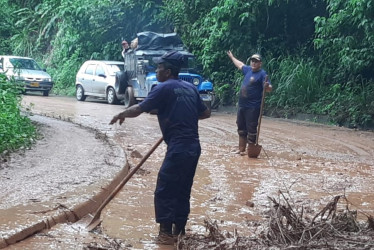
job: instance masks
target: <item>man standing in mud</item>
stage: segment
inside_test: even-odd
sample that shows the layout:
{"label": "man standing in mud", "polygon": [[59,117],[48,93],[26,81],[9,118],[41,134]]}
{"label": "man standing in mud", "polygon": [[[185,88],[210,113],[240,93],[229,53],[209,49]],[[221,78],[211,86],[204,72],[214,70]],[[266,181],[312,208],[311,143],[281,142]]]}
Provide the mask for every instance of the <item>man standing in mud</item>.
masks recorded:
{"label": "man standing in mud", "polygon": [[140,103],[128,108],[124,111],[113,117],[110,124],[115,124],[118,120],[121,125],[127,117],[135,117],[144,112],[149,112],[156,109],[158,110],[158,119],[165,143],[167,144],[167,151],[163,162],[158,174],[158,176],[154,199],[156,222],[160,224],[159,235],[157,241],[160,244],[174,244],[174,237],[180,234],[185,234],[185,227],[190,211],[190,195],[196,168],[201,151],[198,132],[198,120],[210,117],[210,112],[202,101],[196,88],[193,84],[180,80],[178,77],[183,61],[183,55],[176,51],[171,51],[154,60],[158,64],[156,72],[157,74],[157,79],[160,83],[151,91],[146,99]]}
{"label": "man standing in mud", "polygon": [[237,125],[239,137],[239,149],[238,153],[244,156],[247,144],[252,144],[256,143],[258,121],[260,114],[261,105],[263,89],[264,87],[266,92],[270,92],[272,90],[272,86],[268,80],[267,73],[262,68],[262,59],[259,54],[255,54],[250,57],[250,66],[246,65],[242,62],[235,58],[231,51],[228,51],[227,54],[237,68],[242,71],[244,78],[240,89],[239,98],[239,105],[237,113]]}

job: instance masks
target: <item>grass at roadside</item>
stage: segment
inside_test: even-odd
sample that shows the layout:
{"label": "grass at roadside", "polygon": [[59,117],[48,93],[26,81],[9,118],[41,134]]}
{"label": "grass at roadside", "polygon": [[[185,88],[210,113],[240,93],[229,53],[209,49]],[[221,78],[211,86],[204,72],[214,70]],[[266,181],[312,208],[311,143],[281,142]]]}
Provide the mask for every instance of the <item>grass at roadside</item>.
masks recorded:
{"label": "grass at roadside", "polygon": [[266,99],[267,106],[273,110],[276,110],[282,117],[286,117],[294,115],[298,113],[302,113],[326,116],[332,124],[355,128],[367,128],[373,124],[374,120],[374,81],[358,76],[354,79],[346,79],[346,81],[338,81],[329,76],[326,68],[320,66],[317,62],[299,57],[287,57],[269,61],[268,66],[274,90]]}
{"label": "grass at roadside", "polygon": [[13,151],[22,147],[26,147],[30,146],[36,137],[36,129],[29,118],[23,115],[20,110],[21,106],[21,102],[20,89],[18,86],[7,80],[6,76],[0,73],[0,111],[1,109],[0,118],[0,154],[6,152]]}

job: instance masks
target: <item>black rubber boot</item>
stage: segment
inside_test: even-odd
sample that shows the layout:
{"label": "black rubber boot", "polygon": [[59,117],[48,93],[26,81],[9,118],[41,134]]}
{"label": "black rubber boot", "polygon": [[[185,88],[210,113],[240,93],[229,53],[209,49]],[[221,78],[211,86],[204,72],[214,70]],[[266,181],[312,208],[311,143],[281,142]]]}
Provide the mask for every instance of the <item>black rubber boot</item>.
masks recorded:
{"label": "black rubber boot", "polygon": [[184,221],[179,221],[175,223],[174,223],[173,227],[173,231],[172,232],[173,236],[184,235],[186,234],[185,229],[185,227],[187,222],[186,220]]}
{"label": "black rubber boot", "polygon": [[160,227],[159,234],[156,241],[157,244],[168,245],[173,245],[175,241],[172,234],[172,224],[171,222],[169,223],[160,223]]}
{"label": "black rubber boot", "polygon": [[249,144],[255,144],[256,142],[257,133],[253,134],[248,133],[247,138],[248,145]]}
{"label": "black rubber boot", "polygon": [[171,222],[169,223],[160,223],[160,229],[159,231],[163,233],[171,235],[172,233],[172,224]]}
{"label": "black rubber boot", "polygon": [[239,152],[245,152],[246,148],[247,140],[247,138],[242,136],[239,136]]}

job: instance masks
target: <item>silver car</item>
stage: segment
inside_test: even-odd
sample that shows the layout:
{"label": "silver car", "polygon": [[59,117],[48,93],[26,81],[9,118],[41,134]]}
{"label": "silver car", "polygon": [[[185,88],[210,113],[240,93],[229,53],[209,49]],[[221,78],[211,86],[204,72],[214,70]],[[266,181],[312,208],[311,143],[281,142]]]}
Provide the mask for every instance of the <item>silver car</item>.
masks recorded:
{"label": "silver car", "polygon": [[31,91],[38,91],[42,92],[44,96],[48,96],[50,91],[53,86],[52,78],[45,70],[41,69],[34,59],[26,57],[12,56],[4,56],[0,55],[0,72],[6,75],[9,79],[13,79],[21,84],[24,88],[24,92]]}
{"label": "silver car", "polygon": [[111,61],[89,60],[84,63],[79,70],[76,76],[76,97],[78,101],[84,101],[88,95],[89,96],[105,98],[109,104],[116,104],[123,100],[124,95],[120,94],[116,90],[116,80],[118,83],[118,72],[123,72],[124,68],[124,63],[119,61]]}

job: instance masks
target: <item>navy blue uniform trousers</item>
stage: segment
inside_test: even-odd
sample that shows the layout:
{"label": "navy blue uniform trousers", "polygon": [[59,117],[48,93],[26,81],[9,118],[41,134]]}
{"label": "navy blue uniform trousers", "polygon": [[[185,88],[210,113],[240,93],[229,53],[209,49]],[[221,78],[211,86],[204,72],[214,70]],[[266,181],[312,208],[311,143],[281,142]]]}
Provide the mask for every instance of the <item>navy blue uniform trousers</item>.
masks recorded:
{"label": "navy blue uniform trousers", "polygon": [[253,107],[247,108],[243,107],[239,107],[238,110],[237,115],[237,119],[236,123],[237,123],[239,137],[240,136],[246,137],[248,142],[250,143],[254,143],[256,142],[258,121],[260,113],[260,107]]}
{"label": "navy blue uniform trousers", "polygon": [[190,212],[190,195],[197,164],[201,153],[201,149],[199,140],[192,140],[192,141],[180,143],[169,143],[165,158],[159,171],[154,198],[156,221],[158,223],[176,223],[186,221]]}

